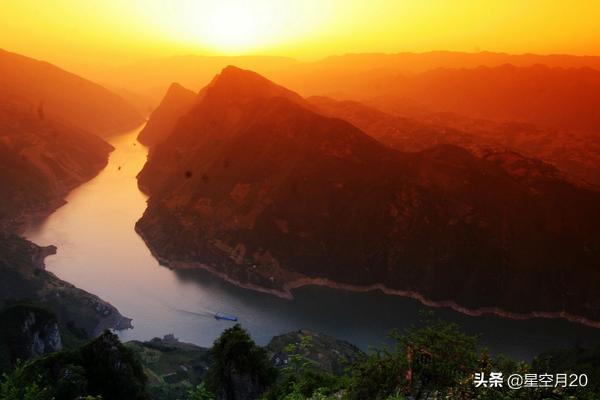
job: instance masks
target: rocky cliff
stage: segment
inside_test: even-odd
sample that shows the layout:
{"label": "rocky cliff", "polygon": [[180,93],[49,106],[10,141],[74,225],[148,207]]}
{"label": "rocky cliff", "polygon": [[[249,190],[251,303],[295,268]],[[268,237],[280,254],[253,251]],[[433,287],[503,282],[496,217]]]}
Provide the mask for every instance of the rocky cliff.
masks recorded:
{"label": "rocky cliff", "polygon": [[410,117],[390,114],[356,101],[339,101],[329,98],[316,96],[306,99],[320,111],[326,115],[346,120],[383,143],[402,151],[421,151],[433,146],[444,144],[452,144],[468,149],[478,155],[488,153],[491,149],[515,151],[529,157],[534,157],[555,166],[566,173],[564,177],[579,182],[586,181],[600,188],[600,149],[595,132],[575,132],[568,130],[542,128],[529,123],[509,122],[497,122],[483,119],[471,118],[449,113],[433,112],[414,115]]}
{"label": "rocky cliff", "polygon": [[58,323],[53,313],[41,307],[31,304],[19,303],[0,310],[0,319],[2,323],[0,330],[0,371],[6,371],[19,360],[26,360],[60,350],[63,346]]}
{"label": "rocky cliff", "polygon": [[600,322],[595,282],[600,280],[600,193],[572,184],[553,173],[542,173],[539,164],[479,157],[458,146],[441,145],[418,152],[400,152],[383,145],[349,123],[317,113],[298,96],[249,71],[228,67],[207,87],[198,103],[178,121],[175,129],[166,140],[155,147],[139,177],[140,186],[150,194],[148,208],[136,227],[159,260],[175,268],[205,268],[240,285],[288,297],[292,288],[307,284],[322,284],[358,290],[380,289],[392,294],[410,295],[428,303],[446,304],[469,313],[493,312],[520,317],[535,315],[562,316],[592,324]]}

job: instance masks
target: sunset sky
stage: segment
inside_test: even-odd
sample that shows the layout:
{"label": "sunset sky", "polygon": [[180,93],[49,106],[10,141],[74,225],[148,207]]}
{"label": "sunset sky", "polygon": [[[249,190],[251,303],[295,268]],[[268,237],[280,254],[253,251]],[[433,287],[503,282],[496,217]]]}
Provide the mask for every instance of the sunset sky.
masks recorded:
{"label": "sunset sky", "polygon": [[372,0],[368,1],[328,0],[285,1],[281,0],[130,0],[48,0],[2,0],[0,16],[0,48],[47,60],[67,66],[81,64],[116,64],[143,58],[195,53],[200,54],[268,54],[289,56],[301,59],[316,59],[327,55],[354,52],[385,52],[445,50],[474,51],[484,50],[517,53],[532,52],[600,55],[600,8],[597,1],[523,0],[492,1],[438,0]]}

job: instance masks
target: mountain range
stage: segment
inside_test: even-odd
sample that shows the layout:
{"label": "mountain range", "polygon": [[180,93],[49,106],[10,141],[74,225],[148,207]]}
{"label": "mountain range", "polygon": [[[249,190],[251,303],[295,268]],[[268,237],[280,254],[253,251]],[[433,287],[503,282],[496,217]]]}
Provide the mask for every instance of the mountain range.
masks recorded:
{"label": "mountain range", "polygon": [[42,109],[46,116],[64,124],[77,127],[91,133],[105,136],[127,129],[131,129],[142,123],[144,119],[135,108],[119,96],[99,85],[86,79],[46,62],[37,60],[0,49],[0,102],[8,98],[28,104],[34,112]]}
{"label": "mountain range", "polygon": [[63,204],[63,199],[70,190],[97,174],[107,163],[108,155],[113,147],[98,137],[75,128],[67,126],[30,110],[26,104],[0,102],[0,185],[5,193],[0,200],[0,227],[13,231],[36,215],[43,215]]}
{"label": "mountain range", "polygon": [[153,146],[164,140],[166,133],[170,133],[173,129],[175,124],[180,116],[186,112],[194,104],[196,97],[196,93],[183,87],[177,83],[173,83],[167,91],[162,101],[150,115],[148,122],[140,132],[137,137],[139,142],[148,146]]}
{"label": "mountain range", "polygon": [[[336,55],[312,61],[301,61],[285,57],[261,56],[221,56],[187,55],[149,59],[115,67],[92,70],[85,70],[85,74],[113,89],[119,88],[131,92],[154,98],[157,104],[164,92],[173,80],[186,87],[200,87],[227,65],[236,65],[242,68],[253,70],[298,92],[304,96],[341,94],[346,93],[359,94],[379,80],[396,77],[401,74],[413,75],[440,68],[451,69],[473,69],[481,66],[494,67],[510,64],[519,67],[530,67],[538,64],[563,68],[578,68],[587,67],[600,70],[600,56],[550,55],[524,54],[519,55],[489,52],[478,52],[433,51],[421,53],[363,53]],[[363,98],[354,96],[355,100]]]}
{"label": "mountain range", "polygon": [[64,281],[45,269],[44,258],[57,251],[55,246],[40,247],[19,236],[32,223],[38,223],[57,208],[65,203],[64,199],[71,190],[92,178],[105,167],[113,147],[98,135],[105,136],[141,123],[142,117],[123,99],[99,85],[47,63],[0,50],[0,186],[2,193],[0,200],[0,309],[24,302],[35,302],[53,313],[64,333],[79,340],[96,336],[105,329],[124,329],[131,326],[130,320],[122,316],[116,308],[99,298]]}
{"label": "mountain range", "polygon": [[545,129],[529,123],[507,122],[497,122],[489,120],[465,117],[457,114],[438,112],[409,117],[388,113],[362,103],[350,100],[338,100],[321,96],[314,96],[307,99],[312,105],[327,115],[346,120],[388,146],[404,151],[420,151],[439,144],[453,144],[467,149],[479,155],[500,149],[518,152],[526,156],[537,158],[555,166],[562,171],[563,177],[578,183],[586,183],[600,187],[600,143],[595,132],[574,132],[552,129]]}
{"label": "mountain range", "polygon": [[160,261],[174,268],[204,268],[243,286],[290,297],[292,288],[313,283],[364,290],[372,287],[470,310],[504,312],[518,315],[536,313],[559,315],[595,323],[600,320],[595,294],[600,256],[600,192],[565,180],[550,165],[509,151],[493,151],[479,156],[459,146],[444,144],[409,153],[388,147],[345,120],[329,116],[297,94],[253,72],[229,66],[216,76],[172,127],[166,138],[151,149],[149,159],[138,177],[140,187],[150,195],[148,207],[136,228]]}
{"label": "mountain range", "polygon": [[370,103],[385,111],[402,112],[407,99],[424,110],[450,112],[466,116],[501,121],[511,121],[532,123],[542,127],[578,131],[592,131],[597,132],[600,127],[600,118],[597,107],[600,96],[600,71],[590,68],[563,68],[538,65],[527,67],[517,67],[509,64],[495,67],[479,67],[471,69],[437,69],[414,75],[400,75],[372,82],[369,93],[362,97],[371,96]]}

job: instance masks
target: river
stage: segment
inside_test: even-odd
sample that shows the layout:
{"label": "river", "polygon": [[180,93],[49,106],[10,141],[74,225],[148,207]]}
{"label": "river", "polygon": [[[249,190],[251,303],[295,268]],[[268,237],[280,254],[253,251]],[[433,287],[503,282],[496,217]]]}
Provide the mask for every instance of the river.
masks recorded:
{"label": "river", "polygon": [[[135,222],[141,217],[146,205],[146,196],[137,189],[136,175],[146,161],[147,149],[135,141],[139,129],[112,138],[110,142],[116,149],[111,155],[108,165],[99,175],[71,192],[66,199],[67,203],[39,224],[30,228],[25,236],[37,244],[58,246],[58,253],[46,259],[47,268],[62,279],[99,296],[117,307],[122,314],[133,319],[134,329],[119,332],[122,340],[146,340],[172,333],[181,340],[209,347],[216,337],[232,323],[214,320],[213,313],[218,311],[236,315],[257,342],[264,345],[275,335],[298,329],[309,329],[347,340],[364,349],[385,343],[387,332],[394,328],[403,329],[418,322],[420,310],[426,308],[414,299],[390,296],[377,292],[360,293],[319,287],[305,287],[294,291],[295,300],[288,300],[236,287],[203,271],[174,271],[159,265],[134,229]],[[481,334],[481,343],[495,353],[502,353],[521,360],[528,360],[540,352],[551,348],[600,343],[600,330],[556,319],[511,320],[495,316],[471,317],[446,309],[436,309],[440,317],[458,324],[468,333]]]}

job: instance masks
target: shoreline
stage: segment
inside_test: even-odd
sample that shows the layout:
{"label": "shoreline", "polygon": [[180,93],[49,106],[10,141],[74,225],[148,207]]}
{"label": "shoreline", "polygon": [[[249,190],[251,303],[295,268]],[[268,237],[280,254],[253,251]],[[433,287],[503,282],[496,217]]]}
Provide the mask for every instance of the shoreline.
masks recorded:
{"label": "shoreline", "polygon": [[32,257],[32,261],[37,268],[42,269],[50,276],[67,286],[73,288],[94,300],[96,304],[103,305],[105,310],[111,311],[108,315],[103,315],[94,329],[92,336],[96,337],[106,330],[110,330],[121,331],[129,329],[133,329],[133,319],[122,315],[118,309],[114,305],[94,294],[78,287],[69,282],[62,279],[50,271],[46,269],[45,261],[46,257],[57,254],[57,247],[53,245],[45,246],[40,246],[24,238],[36,247],[35,252]]}
{"label": "shoreline", "polygon": [[293,290],[308,286],[319,286],[332,289],[356,292],[363,292],[380,291],[386,295],[410,298],[418,301],[425,306],[435,308],[447,308],[462,314],[474,317],[478,317],[486,315],[492,315],[513,320],[526,320],[538,318],[551,319],[562,319],[569,322],[583,325],[592,328],[600,329],[600,322],[562,311],[551,312],[547,311],[533,311],[526,313],[511,312],[497,307],[488,307],[470,308],[459,304],[451,300],[435,301],[417,292],[408,290],[392,289],[380,283],[365,285],[356,285],[337,282],[324,278],[313,278],[305,277],[284,283],[281,288],[269,288],[250,283],[242,282],[218,270],[214,267],[203,263],[172,261],[159,256],[155,250],[146,240],[136,223],[135,230],[138,234],[159,264],[168,268],[176,270],[191,270],[196,269],[206,271],[235,286],[246,289],[272,295],[283,299],[294,300]]}
{"label": "shoreline", "polygon": [[110,155],[115,149],[111,144],[111,149],[108,153],[106,158],[103,162],[98,164],[94,173],[87,176],[80,182],[67,188],[64,192],[56,196],[42,207],[28,210],[13,218],[12,229],[15,235],[31,243],[32,249],[31,262],[37,268],[45,271],[51,278],[56,280],[66,287],[74,288],[84,295],[95,304],[101,306],[104,311],[110,312],[102,316],[92,332],[93,337],[100,335],[103,331],[108,330],[120,331],[128,329],[133,329],[133,319],[122,315],[118,309],[109,302],[92,293],[78,287],[69,282],[62,279],[46,268],[45,259],[49,256],[54,255],[58,252],[58,247],[52,244],[46,245],[40,245],[31,240],[26,233],[34,227],[44,222],[49,216],[68,203],[67,199],[71,192],[86,183],[98,176],[109,164]]}
{"label": "shoreline", "polygon": [[110,155],[115,149],[111,144],[112,149],[108,154],[106,160],[97,166],[97,171],[91,175],[86,177],[80,182],[65,189],[63,193],[58,194],[42,206],[24,211],[19,215],[12,218],[12,222],[6,230],[14,232],[17,235],[29,240],[26,234],[28,230],[42,223],[49,217],[59,209],[68,203],[67,198],[73,191],[82,185],[90,181],[96,177],[108,166]]}

